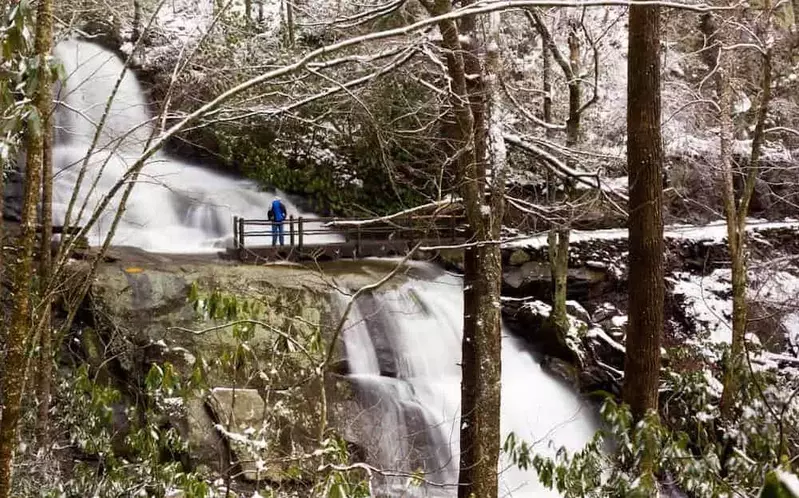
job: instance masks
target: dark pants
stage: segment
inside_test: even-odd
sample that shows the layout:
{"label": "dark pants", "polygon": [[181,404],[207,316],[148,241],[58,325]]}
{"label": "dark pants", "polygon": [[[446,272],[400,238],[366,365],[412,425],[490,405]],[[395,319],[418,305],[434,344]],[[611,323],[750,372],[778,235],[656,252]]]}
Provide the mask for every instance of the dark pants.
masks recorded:
{"label": "dark pants", "polygon": [[283,246],[284,244],[284,231],[283,222],[272,222],[272,244],[274,247],[277,243],[279,236],[280,245]]}

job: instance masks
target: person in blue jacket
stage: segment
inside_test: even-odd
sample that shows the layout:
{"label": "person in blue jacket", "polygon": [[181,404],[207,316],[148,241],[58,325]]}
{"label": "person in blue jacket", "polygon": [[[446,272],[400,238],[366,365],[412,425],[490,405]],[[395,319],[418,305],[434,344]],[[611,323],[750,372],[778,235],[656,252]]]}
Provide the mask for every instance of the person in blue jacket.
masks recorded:
{"label": "person in blue jacket", "polygon": [[283,223],[287,216],[287,211],[285,206],[279,197],[276,197],[272,202],[271,206],[268,212],[268,218],[272,223],[272,245],[276,246],[279,236],[280,245],[284,246],[284,230]]}

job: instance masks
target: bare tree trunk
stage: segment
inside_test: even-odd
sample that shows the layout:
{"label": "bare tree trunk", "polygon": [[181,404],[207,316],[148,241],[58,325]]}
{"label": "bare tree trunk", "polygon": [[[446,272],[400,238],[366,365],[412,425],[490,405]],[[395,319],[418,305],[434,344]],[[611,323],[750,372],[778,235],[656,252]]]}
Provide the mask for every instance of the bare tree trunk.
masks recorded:
{"label": "bare tree trunk", "polygon": [[[7,353],[4,371],[3,392],[4,407],[0,424],[0,498],[11,497],[13,455],[17,445],[18,423],[20,418],[21,404],[26,374],[26,360],[25,355],[26,341],[32,333],[31,301],[33,269],[33,253],[35,242],[37,215],[43,158],[44,127],[41,122],[35,122],[35,117],[28,122],[27,137],[27,156],[24,194],[18,246],[18,260],[16,264],[13,282],[14,294],[11,319],[7,332]],[[35,46],[39,62],[39,82],[34,99],[39,121],[43,120],[50,109],[52,102],[51,88],[49,84],[47,57],[50,53],[52,42],[52,0],[40,0],[38,7]]]}
{"label": "bare tree trunk", "polygon": [[136,44],[140,36],[141,22],[142,15],[141,8],[141,0],[133,0],[134,13],[132,22],[131,43]]}
{"label": "bare tree trunk", "polygon": [[[569,325],[566,307],[568,267],[568,256],[570,233],[568,226],[557,228],[552,228],[548,236],[549,256],[552,281],[552,313],[549,321],[559,335],[559,340],[564,341],[569,331]],[[570,19],[569,24],[570,28],[568,40],[569,50],[569,64],[568,71],[564,68],[565,76],[568,80],[569,100],[569,114],[566,125],[566,146],[572,148],[576,146],[579,140],[582,99],[579,76],[580,72],[580,45],[577,31],[576,20]],[[576,161],[570,157],[566,163],[571,167],[576,167]],[[569,184],[564,184],[565,190],[569,191]]]}
{"label": "bare tree trunk", "polygon": [[[476,361],[472,366],[477,372],[476,398],[473,436],[478,437],[478,450],[474,455],[473,490],[474,496],[498,497],[498,477],[497,470],[500,446],[501,368],[501,320],[500,309],[502,267],[499,241],[504,210],[504,185],[505,155],[501,129],[501,117],[497,116],[498,109],[495,105],[498,99],[499,41],[500,13],[489,15],[488,41],[486,50],[482,107],[483,115],[481,120],[475,120],[474,138],[476,151],[484,150],[484,168],[478,159],[474,179],[464,186],[465,207],[470,225],[479,227],[476,263],[480,269],[474,282],[476,291],[474,314],[476,337]],[[485,194],[488,190],[489,198],[486,205]],[[476,129],[479,124],[483,129]]]}
{"label": "bare tree trunk", "polygon": [[627,145],[630,196],[629,203],[629,322],[627,334],[624,385],[624,399],[630,406],[634,416],[639,420],[649,412],[657,410],[660,363],[660,342],[663,328],[664,284],[663,253],[662,182],[663,147],[660,128],[661,118],[659,39],[660,25],[659,7],[639,6],[634,3],[630,8],[629,27]]}
{"label": "bare tree trunk", "polygon": [[476,308],[476,289],[473,284],[475,277],[480,272],[475,248],[464,249],[464,311],[461,368],[462,372],[461,389],[461,410],[459,476],[458,481],[461,485],[458,489],[458,498],[469,498],[475,478],[473,462],[476,451],[474,429],[476,422],[474,415],[477,404],[476,394],[478,380],[477,369],[472,367],[478,364],[478,359],[476,351],[476,338],[475,321],[471,315]]}
{"label": "bare tree trunk", "polygon": [[580,76],[580,44],[577,32],[577,20],[570,18],[569,25],[569,34],[568,38],[569,52],[569,72],[565,75],[568,79],[569,101],[569,116],[566,125],[566,141],[567,147],[573,147],[579,142],[581,109],[582,103]]}
{"label": "bare tree trunk", "polygon": [[750,158],[745,181],[740,199],[736,202],[734,186],[732,153],[733,125],[731,116],[733,103],[729,72],[731,65],[726,55],[723,59],[716,79],[719,98],[721,130],[720,137],[720,150],[722,174],[722,187],[728,235],[728,246],[730,251],[733,307],[731,348],[724,370],[723,387],[720,408],[722,418],[726,420],[732,419],[740,378],[744,371],[745,340],[747,324],[747,313],[746,290],[747,286],[746,221],[757,178],[765,131],[765,122],[771,99],[771,54],[769,49],[763,56],[761,87],[761,99],[758,111]]}
{"label": "bare tree trunk", "polygon": [[[552,57],[549,50],[547,39],[545,36],[542,36],[542,73],[544,97],[543,102],[543,118],[545,123],[552,123],[552,106],[551,61]],[[548,127],[546,131],[547,137],[551,136],[552,130]]]}
{"label": "bare tree trunk", "polygon": [[293,0],[285,0],[286,23],[287,33],[287,41],[289,47],[294,47],[295,43],[295,32],[294,9]]}
{"label": "bare tree trunk", "polygon": [[552,283],[552,311],[548,321],[550,325],[558,335],[558,340],[564,343],[569,330],[569,324],[566,307],[568,272],[569,240],[569,228],[551,228],[548,234],[548,252]]}
{"label": "bare tree trunk", "polygon": [[[463,346],[462,370],[463,374],[461,412],[465,417],[461,426],[461,451],[458,496],[462,498],[472,496],[489,497],[498,495],[497,469],[500,443],[499,424],[501,362],[500,347],[500,292],[501,260],[498,242],[501,223],[503,197],[492,188],[502,182],[502,159],[492,164],[491,205],[486,205],[486,170],[489,147],[489,127],[482,70],[478,56],[477,32],[474,18],[461,19],[461,32],[453,19],[439,21],[450,80],[450,102],[456,122],[455,131],[458,155],[457,176],[474,247],[468,252],[464,280],[464,342],[472,342]],[[421,0],[431,15],[442,15],[452,10],[452,0]],[[465,51],[461,46],[460,34],[470,41]],[[479,76],[467,78],[466,74]]]}
{"label": "bare tree trunk", "polygon": [[[5,169],[8,166],[0,161],[0,287],[1,289],[4,281],[5,271],[4,246],[5,248],[5,227],[4,223],[5,203]],[[3,325],[2,317],[4,313],[0,313],[0,326]]]}
{"label": "bare tree trunk", "polygon": [[[48,444],[48,431],[53,353],[52,340],[52,294],[48,294],[48,287],[51,287],[52,263],[52,253],[53,217],[52,208],[53,186],[53,109],[51,92],[49,92],[50,106],[43,118],[42,161],[41,240],[40,251],[39,289],[41,303],[40,307],[42,315],[41,324],[39,362],[37,387],[38,395],[38,413],[36,427],[37,443],[41,448]],[[51,88],[51,77],[41,83]]]}

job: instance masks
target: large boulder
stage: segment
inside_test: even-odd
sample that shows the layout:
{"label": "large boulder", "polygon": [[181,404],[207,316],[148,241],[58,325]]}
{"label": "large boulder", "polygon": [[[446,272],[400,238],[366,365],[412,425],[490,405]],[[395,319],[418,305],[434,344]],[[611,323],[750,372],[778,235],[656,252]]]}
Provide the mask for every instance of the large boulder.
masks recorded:
{"label": "large boulder", "polygon": [[[380,279],[390,268],[390,262],[339,264],[309,269],[291,265],[239,266],[198,258],[149,255],[133,250],[118,250],[113,263],[101,265],[92,288],[85,316],[92,326],[93,340],[85,340],[87,357],[113,356],[115,376],[124,375],[127,385],[140,385],[153,364],[171,363],[176,373],[186,380],[201,369],[207,387],[183,402],[170,421],[186,437],[192,462],[223,474],[231,462],[241,470],[243,478],[276,481],[305,478],[316,464],[312,461],[297,466],[298,456],[310,454],[317,449],[322,407],[318,369],[339,318],[338,301],[330,298],[341,289],[354,289]],[[352,392],[331,373],[343,369],[341,347],[335,347],[326,386],[330,422],[349,420],[356,414],[347,412]],[[222,305],[241,310],[238,316],[208,312],[211,298]],[[231,326],[229,322],[246,318],[258,321]],[[239,438],[242,433],[258,441],[254,445]]]}

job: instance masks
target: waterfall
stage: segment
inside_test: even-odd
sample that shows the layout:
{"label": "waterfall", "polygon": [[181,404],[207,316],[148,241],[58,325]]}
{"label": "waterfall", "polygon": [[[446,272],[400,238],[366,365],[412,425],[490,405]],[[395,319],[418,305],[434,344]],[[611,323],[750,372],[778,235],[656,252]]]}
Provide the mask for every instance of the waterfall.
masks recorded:
{"label": "waterfall", "polygon": [[[232,177],[158,153],[146,164],[127,204],[126,210],[114,238],[114,245],[129,245],[160,252],[198,252],[223,247],[232,240],[232,217],[236,215],[248,218],[265,219],[270,202],[279,192],[263,192],[252,182]],[[64,66],[68,80],[57,89],[56,127],[54,153],[54,219],[56,224],[63,224],[69,200],[75,188],[79,170],[86,156],[116,82],[124,67],[123,62],[113,53],[95,44],[70,38],[56,45],[55,56]],[[154,120],[149,108],[146,94],[130,70],[124,78],[114,99],[94,152],[90,157],[88,173],[81,187],[80,203],[86,200],[86,209],[76,224],[84,224],[102,198],[136,160],[154,130]],[[90,237],[90,244],[99,245],[103,241],[117,208],[121,191],[101,216]],[[283,197],[283,201],[291,215],[313,217],[302,212]],[[329,237],[309,236],[305,243],[320,242]],[[97,181],[97,187],[87,196],[91,183]],[[313,223],[307,223],[307,228],[316,228]],[[73,211],[72,220],[76,219],[77,211]],[[262,238],[262,243],[272,242]]]}
{"label": "waterfall", "polygon": [[[462,318],[462,279],[435,270],[433,266],[421,266],[425,273],[436,272],[432,278],[412,279],[399,287],[361,298],[347,318],[343,338],[352,382],[361,411],[350,429],[366,452],[369,462],[383,469],[412,472],[422,469],[427,480],[448,486],[425,485],[408,491],[408,478],[382,478],[380,496],[452,497],[457,495],[453,485],[457,482],[458,467]],[[509,432],[534,445],[536,452],[552,455],[563,445],[570,451],[579,450],[590,440],[597,428],[592,409],[564,384],[547,374],[520,341],[503,329],[502,346],[502,391],[501,428],[503,441]],[[527,497],[560,496],[538,484],[534,470],[524,472],[504,461],[500,465],[500,496]]]}

